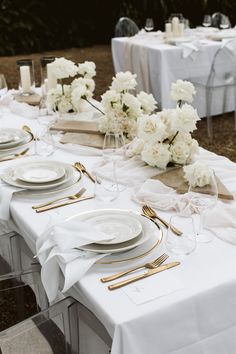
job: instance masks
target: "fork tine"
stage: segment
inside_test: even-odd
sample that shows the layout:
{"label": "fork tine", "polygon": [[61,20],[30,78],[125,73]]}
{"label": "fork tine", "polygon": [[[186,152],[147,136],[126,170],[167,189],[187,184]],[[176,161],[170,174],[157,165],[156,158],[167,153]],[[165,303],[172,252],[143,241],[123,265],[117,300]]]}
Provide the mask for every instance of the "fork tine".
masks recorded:
{"label": "fork tine", "polygon": [[153,265],[157,266],[158,264],[159,266],[159,264],[164,262],[169,256],[166,254],[164,254],[161,256],[153,262],[152,261]]}

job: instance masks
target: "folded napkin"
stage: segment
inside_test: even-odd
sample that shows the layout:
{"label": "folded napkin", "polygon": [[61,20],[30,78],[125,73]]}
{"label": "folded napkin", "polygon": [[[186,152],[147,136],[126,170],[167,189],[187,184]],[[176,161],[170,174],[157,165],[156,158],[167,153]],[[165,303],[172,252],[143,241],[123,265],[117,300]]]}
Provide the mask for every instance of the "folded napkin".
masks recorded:
{"label": "folded napkin", "polygon": [[66,292],[69,288],[83,277],[83,276],[96,261],[106,256],[108,254],[101,254],[75,249],[84,245],[105,240],[111,240],[110,236],[98,230],[88,222],[84,222],[76,220],[64,221],[48,228],[37,241],[36,245],[37,255],[42,266],[41,276],[44,287],[50,302],[56,298],[59,289],[60,275],[60,270],[64,276],[64,286],[62,292]]}
{"label": "folded napkin", "polygon": [[206,215],[204,219],[204,227],[208,229],[216,235],[220,239],[229,243],[236,245],[236,205],[226,205],[222,203],[218,203],[218,204],[214,209],[210,209]]}
{"label": "folded napkin", "polygon": [[39,116],[39,107],[33,107],[26,103],[21,103],[14,100],[14,98],[13,94],[14,94],[19,91],[14,90],[10,90],[7,94],[3,95],[0,100],[0,110],[2,111],[7,108],[8,109],[13,113],[22,116],[26,118],[35,118]]}
{"label": "folded napkin", "polygon": [[195,60],[197,56],[197,53],[200,51],[201,47],[200,43],[197,41],[193,41],[195,42],[190,42],[176,43],[176,46],[182,48],[183,52],[183,54],[182,54],[184,59],[189,57],[193,60]]}
{"label": "folded napkin", "polygon": [[5,184],[6,183],[0,183],[0,220],[8,221],[10,218],[10,205],[13,195],[14,192],[23,190],[23,189]]}

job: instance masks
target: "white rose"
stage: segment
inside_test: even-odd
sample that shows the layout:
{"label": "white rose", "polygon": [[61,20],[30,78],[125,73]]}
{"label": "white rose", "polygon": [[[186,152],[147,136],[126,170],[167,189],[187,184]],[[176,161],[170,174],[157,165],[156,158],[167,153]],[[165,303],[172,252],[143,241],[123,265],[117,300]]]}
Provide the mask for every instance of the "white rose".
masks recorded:
{"label": "white rose", "polygon": [[144,116],[138,119],[138,137],[151,144],[154,143],[161,142],[166,134],[165,135],[166,129],[165,131],[166,127],[165,125],[160,118],[159,115],[155,114],[157,115]]}
{"label": "white rose", "polygon": [[74,77],[77,74],[78,70],[77,66],[71,61],[64,58],[56,58],[54,62],[51,65],[53,72],[57,79],[61,79],[70,77]]}
{"label": "white rose", "polygon": [[101,97],[101,103],[103,107],[103,110],[108,113],[116,109],[120,110],[122,109],[121,100],[121,95],[115,91],[113,90],[107,90]]}
{"label": "white rose", "polygon": [[197,113],[196,109],[194,109],[191,105],[185,104],[180,108],[178,106],[176,110],[177,116],[177,127],[176,127],[179,132],[187,132],[185,133],[191,132],[196,129],[196,124],[199,119],[200,121],[200,119]]}
{"label": "white rose", "polygon": [[204,161],[196,161],[194,164],[186,166],[183,167],[184,175],[185,178],[191,186],[196,187],[204,187],[204,186],[209,184],[211,180],[213,172]]}
{"label": "white rose", "polygon": [[94,77],[96,74],[96,66],[94,62],[90,61],[86,61],[83,63],[78,64],[78,73],[86,78],[90,79]]}
{"label": "white rose", "polygon": [[151,114],[157,107],[157,103],[152,94],[148,94],[142,91],[137,95],[137,98],[139,101],[141,105],[141,108],[144,114]]}
{"label": "white rose", "polygon": [[129,90],[133,90],[136,86],[137,85],[136,78],[137,75],[132,73],[128,71],[126,72],[121,72],[117,73],[115,77],[113,77],[112,84],[110,88],[118,92],[125,92]]}
{"label": "white rose", "polygon": [[133,155],[137,155],[141,154],[142,151],[144,147],[145,142],[142,139],[135,137],[133,141],[131,142],[130,147],[131,150]]}
{"label": "white rose", "polygon": [[180,101],[184,101],[190,103],[193,101],[193,95],[197,94],[196,93],[195,89],[192,83],[188,81],[178,80],[177,79],[176,83],[172,83],[171,88],[171,99],[177,102]]}
{"label": "white rose", "polygon": [[126,119],[128,118],[124,119],[123,120],[122,122],[123,132],[127,133],[128,138],[132,140],[133,139],[137,136],[137,121],[134,119]]}
{"label": "white rose", "polygon": [[171,154],[168,148],[168,145],[159,143],[153,144],[148,144],[146,143],[142,152],[141,153],[141,157],[143,161],[144,161],[149,165],[158,167],[162,169],[166,168],[167,165],[170,160]]}
{"label": "white rose", "polygon": [[142,115],[141,106],[139,100],[133,95],[129,93],[126,93],[122,95],[123,112],[124,111],[127,115],[128,117],[133,118],[137,118],[141,116]]}
{"label": "white rose", "polygon": [[189,144],[190,148],[190,152],[189,157],[187,161],[187,165],[188,164],[192,162],[195,155],[199,153],[199,145],[197,141],[198,140],[196,140],[192,138],[191,144]]}
{"label": "white rose", "polygon": [[73,81],[71,85],[71,89],[73,90],[80,85],[85,85],[88,91],[91,91],[89,92],[93,93],[95,88],[95,83],[93,79],[83,78],[78,78],[74,80]]}
{"label": "white rose", "polygon": [[68,99],[67,100],[65,96],[62,96],[62,97],[57,107],[58,107],[58,111],[62,113],[68,113],[68,112],[73,110],[73,108],[71,103]]}
{"label": "white rose", "polygon": [[109,115],[105,115],[100,118],[99,123],[99,129],[102,133],[111,132],[118,132],[123,131],[123,120],[121,120],[117,119],[114,115],[110,114]]}
{"label": "white rose", "polygon": [[88,93],[87,89],[85,85],[79,85],[72,91],[71,96],[71,101],[74,108],[74,110],[79,112],[83,110],[85,105],[85,98],[87,98]]}
{"label": "white rose", "polygon": [[189,145],[182,141],[176,141],[178,142],[174,142],[170,147],[170,151],[172,155],[172,161],[179,164],[183,165],[186,164],[190,154],[190,149]]}
{"label": "white rose", "polygon": [[164,109],[163,111],[159,112],[159,115],[161,120],[166,127],[166,134],[165,138],[167,138],[171,136],[174,136],[178,130],[177,131],[178,125],[178,123],[176,109]]}
{"label": "white rose", "polygon": [[61,86],[57,86],[57,88],[49,90],[47,94],[46,103],[47,108],[50,110],[54,110],[56,109],[58,104],[61,99],[62,95],[62,90]]}

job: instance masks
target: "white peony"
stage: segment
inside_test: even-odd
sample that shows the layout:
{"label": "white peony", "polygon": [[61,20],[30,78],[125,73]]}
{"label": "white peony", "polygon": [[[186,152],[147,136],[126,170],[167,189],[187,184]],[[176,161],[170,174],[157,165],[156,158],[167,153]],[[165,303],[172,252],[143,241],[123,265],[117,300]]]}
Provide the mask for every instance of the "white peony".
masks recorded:
{"label": "white peony", "polygon": [[176,109],[164,109],[163,111],[159,112],[159,115],[161,120],[166,127],[166,134],[165,138],[167,138],[171,136],[174,136],[178,130],[177,131],[178,125],[178,123]]}
{"label": "white peony", "polygon": [[136,136],[132,142],[131,141],[130,148],[131,150],[133,155],[137,155],[141,154],[142,151],[144,147],[145,141],[137,137]]}
{"label": "white peony", "polygon": [[72,104],[71,104],[70,100],[69,100],[64,96],[63,95],[60,101],[57,106],[59,112],[63,113],[67,113],[73,110]]}
{"label": "white peony", "polygon": [[110,88],[118,92],[126,92],[135,88],[137,84],[136,77],[138,75],[132,73],[128,71],[124,72],[121,72],[117,73],[115,77],[113,77],[111,86]]}
{"label": "white peony", "polygon": [[56,58],[54,62],[51,65],[53,72],[57,79],[62,79],[70,77],[74,77],[77,74],[78,70],[77,66],[71,61],[64,58]]}
{"label": "white peony", "polygon": [[101,97],[102,98],[101,103],[104,109],[104,111],[108,113],[115,109],[122,109],[121,98],[120,94],[113,90],[109,90],[105,92]]}
{"label": "white peony", "polygon": [[193,95],[197,94],[196,93],[196,91],[192,83],[188,81],[178,80],[177,79],[176,83],[172,83],[171,88],[171,99],[177,102],[180,101],[184,101],[190,103],[193,101]]}
{"label": "white peony", "polygon": [[152,94],[148,94],[142,91],[137,95],[137,98],[139,101],[141,105],[141,108],[144,114],[151,114],[157,107],[157,102],[154,98]]}
{"label": "white peony", "polygon": [[149,143],[153,144],[154,143],[161,142],[166,134],[165,135],[166,129],[165,131],[166,127],[165,125],[157,114],[155,116],[154,114],[149,116],[144,116],[138,119],[138,137]]}
{"label": "white peony", "polygon": [[57,88],[53,89],[50,89],[47,94],[46,103],[46,105],[49,110],[54,110],[54,112],[57,108],[58,104],[61,99],[62,95],[62,87],[58,85]]}
{"label": "white peony", "polygon": [[183,141],[176,141],[178,142],[174,142],[170,147],[170,151],[172,155],[172,162],[183,165],[186,164],[189,158],[190,152],[190,148],[188,144],[187,144]]}
{"label": "white peony", "polygon": [[179,132],[186,132],[186,133],[194,131],[196,128],[196,124],[198,120],[200,120],[196,110],[192,106],[188,104],[184,104],[181,108],[177,107],[176,109],[177,117],[177,125],[176,127]]}
{"label": "white peony", "polygon": [[196,161],[195,163],[190,165],[186,166],[183,167],[184,175],[185,178],[191,186],[196,187],[204,187],[204,186],[209,184],[211,180],[213,173],[212,169],[210,169],[206,163],[202,161]]}
{"label": "white peony", "polygon": [[75,78],[71,84],[71,89],[73,90],[80,85],[85,85],[88,91],[91,91],[89,92],[93,93],[95,89],[95,83],[93,79],[83,78],[77,78],[76,80]]}
{"label": "white peony", "polygon": [[88,98],[88,91],[85,85],[79,85],[72,91],[71,96],[71,100],[74,110],[79,112],[84,110],[83,109],[85,104],[85,99]]}
{"label": "white peony", "polygon": [[152,144],[148,144],[146,143],[142,152],[141,153],[141,157],[143,161],[152,166],[154,166],[158,167],[162,169],[165,169],[170,160],[171,156],[171,154],[168,148],[170,146],[167,144],[158,143]]}
{"label": "white peony", "polygon": [[128,117],[133,118],[137,118],[141,116],[142,115],[141,106],[139,100],[133,95],[127,92],[128,93],[123,94],[122,97],[123,110],[127,115]]}
{"label": "white peony", "polygon": [[86,61],[83,63],[78,64],[78,73],[84,77],[90,79],[92,79],[96,74],[96,66],[94,62],[90,61]]}

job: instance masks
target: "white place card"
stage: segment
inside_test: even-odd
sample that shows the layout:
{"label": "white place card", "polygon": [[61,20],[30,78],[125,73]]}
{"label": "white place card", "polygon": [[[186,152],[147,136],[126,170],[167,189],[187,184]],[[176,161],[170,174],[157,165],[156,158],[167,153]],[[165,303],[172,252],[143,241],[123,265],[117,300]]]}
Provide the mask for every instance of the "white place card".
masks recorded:
{"label": "white place card", "polygon": [[124,287],[122,289],[129,298],[137,305],[145,303],[180,290],[184,288],[183,283],[171,274],[171,270],[168,270],[157,274],[131,284]]}

